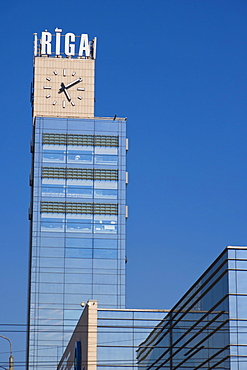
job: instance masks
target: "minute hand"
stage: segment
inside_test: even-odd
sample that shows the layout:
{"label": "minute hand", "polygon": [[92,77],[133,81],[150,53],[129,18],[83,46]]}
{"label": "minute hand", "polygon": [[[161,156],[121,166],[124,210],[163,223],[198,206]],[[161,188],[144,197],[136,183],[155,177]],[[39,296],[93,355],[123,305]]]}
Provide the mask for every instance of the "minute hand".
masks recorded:
{"label": "minute hand", "polygon": [[82,81],[82,78],[79,78],[75,80],[65,86],[65,89],[67,89]]}

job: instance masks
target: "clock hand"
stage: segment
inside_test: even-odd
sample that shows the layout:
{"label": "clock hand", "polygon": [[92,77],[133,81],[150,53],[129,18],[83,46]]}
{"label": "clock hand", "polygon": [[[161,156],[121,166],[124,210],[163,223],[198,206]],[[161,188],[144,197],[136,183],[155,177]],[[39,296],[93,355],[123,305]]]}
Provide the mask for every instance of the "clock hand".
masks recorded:
{"label": "clock hand", "polygon": [[59,93],[64,92],[69,102],[70,101],[71,101],[70,95],[69,94],[67,90],[65,85],[63,84],[65,83],[61,83],[61,87],[59,91]]}
{"label": "clock hand", "polygon": [[75,80],[65,86],[64,88],[67,89],[82,81],[82,78],[79,78]]}

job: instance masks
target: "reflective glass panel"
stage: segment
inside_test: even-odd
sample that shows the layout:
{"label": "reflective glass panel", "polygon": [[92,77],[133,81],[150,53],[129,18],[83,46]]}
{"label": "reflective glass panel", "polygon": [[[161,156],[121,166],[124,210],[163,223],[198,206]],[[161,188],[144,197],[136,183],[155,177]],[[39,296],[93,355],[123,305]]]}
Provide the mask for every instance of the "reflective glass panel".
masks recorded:
{"label": "reflective glass panel", "polygon": [[115,155],[95,155],[95,164],[104,164],[113,165],[117,165],[117,156]]}
{"label": "reflective glass panel", "polygon": [[94,191],[94,197],[97,198],[113,199],[117,199],[117,190],[113,189],[98,189]]}
{"label": "reflective glass panel", "polygon": [[65,161],[65,151],[61,151],[55,150],[57,151],[44,150],[43,153],[43,162],[52,162],[56,163],[57,162],[64,163]]}

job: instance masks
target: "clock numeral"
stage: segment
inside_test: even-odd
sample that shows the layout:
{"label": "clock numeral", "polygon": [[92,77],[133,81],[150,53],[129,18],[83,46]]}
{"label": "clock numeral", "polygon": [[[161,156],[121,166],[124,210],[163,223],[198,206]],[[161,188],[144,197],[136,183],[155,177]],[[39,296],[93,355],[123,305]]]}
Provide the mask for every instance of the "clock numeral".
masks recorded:
{"label": "clock numeral", "polygon": [[62,107],[65,108],[65,99],[62,103]]}
{"label": "clock numeral", "polygon": [[64,78],[66,75],[66,71],[67,70],[63,69],[63,74]]}
{"label": "clock numeral", "polygon": [[76,97],[80,100],[82,100],[82,97],[80,96]]}
{"label": "clock numeral", "polygon": [[47,89],[51,89],[51,87],[49,86],[45,86],[42,88]]}
{"label": "clock numeral", "polygon": [[77,88],[78,91],[85,91],[85,89],[83,88]]}
{"label": "clock numeral", "polygon": [[46,98],[50,98],[51,96],[52,95],[47,95]]}
{"label": "clock numeral", "polygon": [[74,106],[75,106],[75,103],[72,101],[71,100],[71,105]]}
{"label": "clock numeral", "polygon": [[54,75],[57,75],[58,74],[56,70],[53,71]]}
{"label": "clock numeral", "polygon": [[73,76],[77,73],[75,72],[73,72],[72,75]]}
{"label": "clock numeral", "polygon": [[46,79],[47,81],[51,81],[51,78],[47,77]]}
{"label": "clock numeral", "polygon": [[55,99],[55,102],[54,100],[52,104],[55,105],[56,105],[57,101]]}

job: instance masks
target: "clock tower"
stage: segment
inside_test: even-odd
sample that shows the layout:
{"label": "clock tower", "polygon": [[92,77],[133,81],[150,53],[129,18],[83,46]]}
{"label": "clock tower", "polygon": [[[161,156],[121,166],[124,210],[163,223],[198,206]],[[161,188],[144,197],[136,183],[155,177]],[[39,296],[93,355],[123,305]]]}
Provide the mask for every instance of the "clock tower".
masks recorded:
{"label": "clock tower", "polygon": [[31,144],[32,166],[30,179],[31,191],[31,200],[29,213],[30,223],[30,253],[27,370],[55,369],[82,312],[81,303],[90,299],[97,300],[99,307],[115,309],[125,308],[125,227],[127,214],[126,199],[126,185],[127,181],[126,164],[127,141],[126,136],[126,118],[94,117],[94,86],[96,47],[96,38],[88,42],[88,35],[84,34],[77,36],[72,33],[62,34],[62,29],[56,29],[54,35],[46,30],[40,36],[34,34],[34,74],[32,90],[33,135]]}

